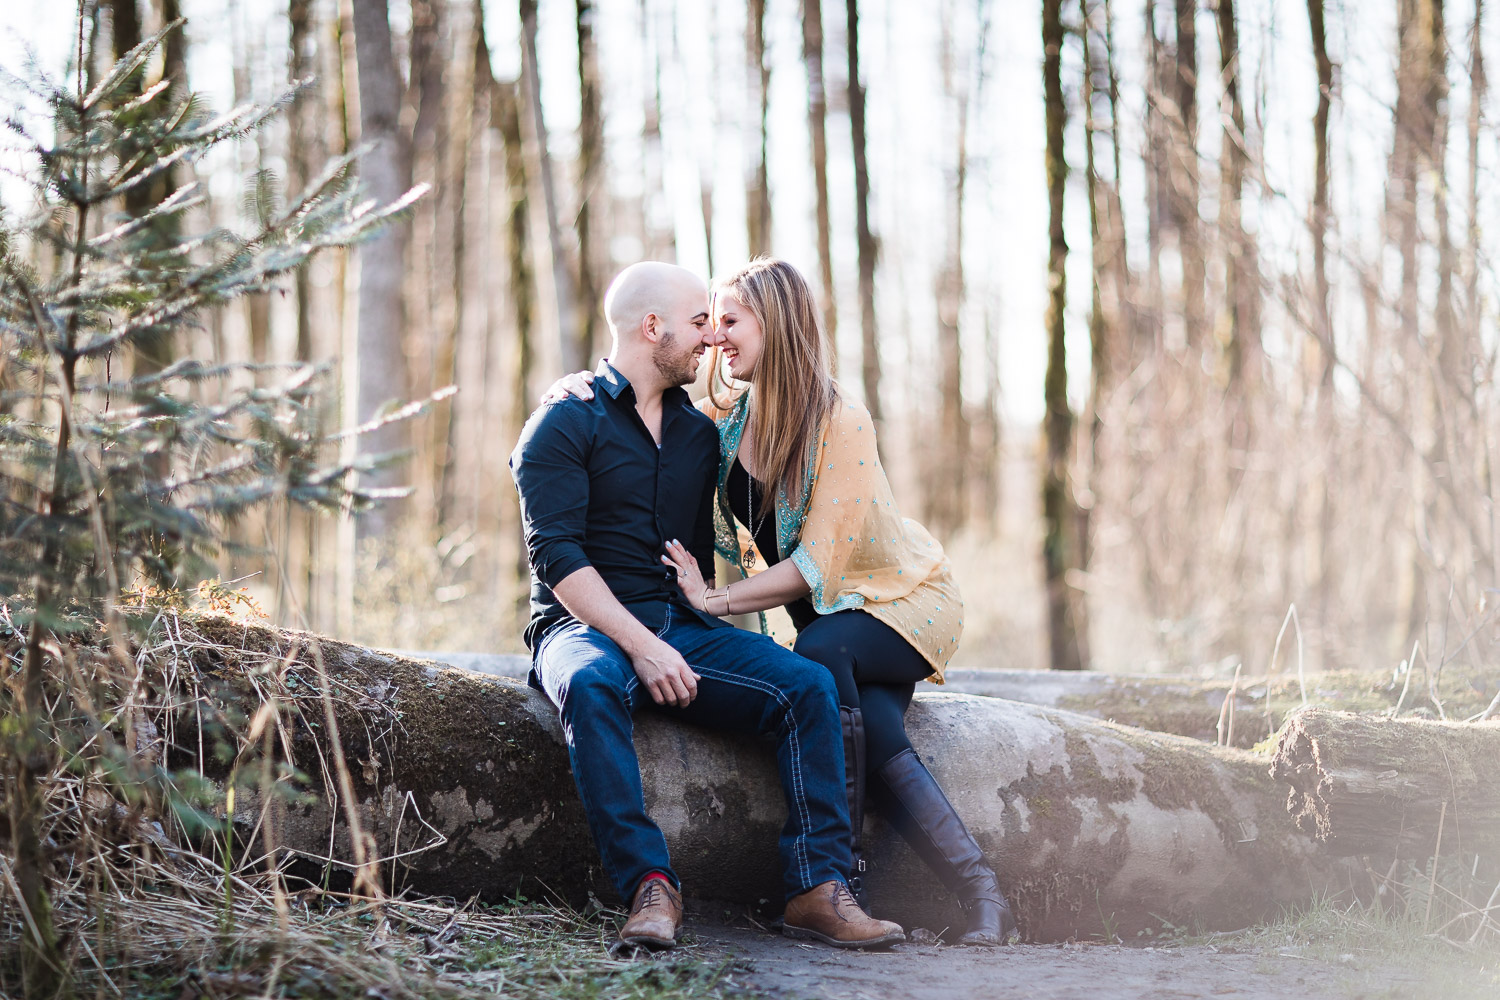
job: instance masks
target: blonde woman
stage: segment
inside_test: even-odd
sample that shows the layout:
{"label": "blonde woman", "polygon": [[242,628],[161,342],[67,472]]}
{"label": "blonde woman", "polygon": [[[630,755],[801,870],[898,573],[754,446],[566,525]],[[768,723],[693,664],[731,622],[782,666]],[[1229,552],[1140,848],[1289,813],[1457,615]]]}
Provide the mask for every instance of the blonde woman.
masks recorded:
{"label": "blonde woman", "polygon": [[[888,820],[957,897],[968,923],[959,943],[986,946],[1007,943],[1015,934],[1015,921],[979,846],[913,749],[904,728],[904,714],[919,680],[939,682],[961,636],[963,607],[942,548],[921,525],[901,516],[880,463],[872,420],[865,407],[842,395],[829,374],[825,343],[813,296],[800,272],[784,261],[762,257],[714,285],[713,316],[715,353],[708,398],[698,404],[719,426],[720,454],[716,511],[716,548],[744,577],[718,589],[707,584],[686,548],[670,542],[663,561],[675,567],[685,598],[696,608],[721,617],[785,606],[798,630],[794,651],[828,668],[837,683],[842,720],[855,871],[850,883],[863,904],[861,835],[866,787]],[[570,375],[550,391],[591,395],[586,384]]]}

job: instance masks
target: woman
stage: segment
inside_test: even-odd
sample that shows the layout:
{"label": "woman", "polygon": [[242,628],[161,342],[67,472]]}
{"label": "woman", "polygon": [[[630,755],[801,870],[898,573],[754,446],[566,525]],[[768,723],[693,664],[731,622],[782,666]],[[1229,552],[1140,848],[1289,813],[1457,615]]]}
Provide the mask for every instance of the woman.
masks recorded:
{"label": "woman", "polygon": [[[716,551],[745,574],[762,560],[766,568],[719,589],[708,586],[685,547],[669,542],[664,562],[675,567],[685,598],[696,608],[718,616],[759,612],[784,604],[797,628],[796,652],[827,667],[836,680],[844,725],[846,771],[855,864],[851,887],[864,904],[859,874],[865,867],[860,848],[864,793],[867,787],[886,817],[957,897],[968,919],[962,945],[1003,945],[1015,934],[1015,922],[982,851],[910,744],[902,719],[918,680],[940,681],[961,633],[962,605],[942,549],[920,524],[901,518],[879,461],[872,421],[866,408],[842,395],[830,376],[816,304],[802,275],[784,261],[762,257],[714,286],[715,347],[741,391],[713,383],[723,375],[716,356],[704,409],[718,424],[721,442],[716,521]],[[579,386],[565,379],[553,391]]]}

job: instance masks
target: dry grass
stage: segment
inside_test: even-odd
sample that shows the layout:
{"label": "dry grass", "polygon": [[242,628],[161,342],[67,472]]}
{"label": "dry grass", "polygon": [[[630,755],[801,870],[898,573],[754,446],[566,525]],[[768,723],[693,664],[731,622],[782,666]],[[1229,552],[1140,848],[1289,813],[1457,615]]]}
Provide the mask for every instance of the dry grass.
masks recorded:
{"label": "dry grass", "polygon": [[[109,649],[97,630],[48,644],[48,704],[54,742],[40,833],[49,859],[52,904],[75,995],[107,997],[467,997],[722,997],[735,993],[730,967],[695,959],[691,946],[661,959],[611,955],[608,946],[620,915],[597,907],[587,914],[521,899],[500,907],[391,898],[357,872],[375,862],[360,834],[339,867],[355,871],[358,895],[339,894],[290,879],[267,859],[277,856],[279,804],[309,795],[348,801],[347,766],[335,753],[312,778],[275,763],[292,726],[330,724],[332,702],[345,696],[320,669],[290,668],[297,655],[242,658],[239,650],[214,642],[224,622],[140,607],[130,649]],[[0,825],[0,996],[20,996],[20,942],[29,918],[19,899],[6,822]],[[220,670],[230,667],[260,696],[244,715],[231,713],[217,696]],[[7,681],[20,664],[22,632],[0,605],[0,642]],[[236,842],[234,791],[260,804],[257,830]],[[196,776],[208,762],[229,772],[230,780],[214,786]],[[168,763],[195,760],[198,768],[171,775]]]}

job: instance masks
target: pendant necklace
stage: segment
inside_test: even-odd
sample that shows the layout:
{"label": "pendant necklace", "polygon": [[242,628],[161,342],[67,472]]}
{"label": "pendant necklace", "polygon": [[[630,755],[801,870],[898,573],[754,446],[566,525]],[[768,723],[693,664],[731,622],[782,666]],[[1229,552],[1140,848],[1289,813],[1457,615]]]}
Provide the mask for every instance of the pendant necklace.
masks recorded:
{"label": "pendant necklace", "polygon": [[755,566],[759,531],[764,525],[767,514],[763,511],[759,524],[754,520],[753,497],[754,477],[745,468],[747,484],[747,519],[750,530],[752,546],[747,549],[743,561],[747,571]]}

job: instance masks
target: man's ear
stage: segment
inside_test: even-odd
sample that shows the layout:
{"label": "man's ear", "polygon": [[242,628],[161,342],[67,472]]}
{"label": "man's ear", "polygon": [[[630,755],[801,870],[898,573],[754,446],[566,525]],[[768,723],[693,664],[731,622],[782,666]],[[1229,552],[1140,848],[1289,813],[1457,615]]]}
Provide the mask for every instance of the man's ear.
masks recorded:
{"label": "man's ear", "polygon": [[658,341],[662,324],[660,319],[655,313],[647,312],[641,321],[641,331],[644,338],[653,344]]}

